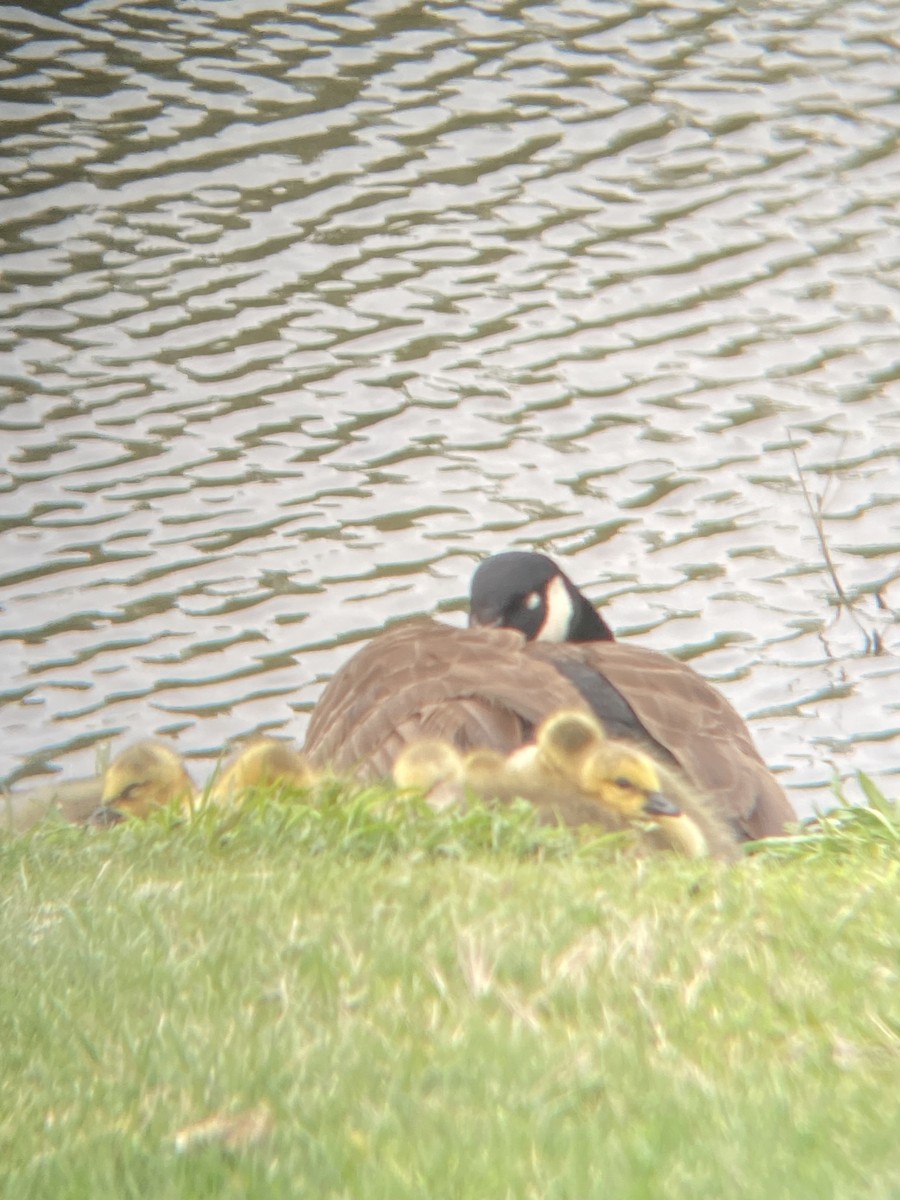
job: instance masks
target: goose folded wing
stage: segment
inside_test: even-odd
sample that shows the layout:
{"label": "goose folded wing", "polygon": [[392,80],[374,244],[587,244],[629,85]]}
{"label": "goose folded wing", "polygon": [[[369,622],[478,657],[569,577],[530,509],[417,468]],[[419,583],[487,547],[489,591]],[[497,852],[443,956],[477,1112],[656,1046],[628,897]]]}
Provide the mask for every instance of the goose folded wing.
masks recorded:
{"label": "goose folded wing", "polygon": [[506,753],[530,738],[539,720],[558,707],[585,706],[574,686],[550,665],[524,657],[525,638],[512,630],[462,630],[427,620],[403,624],[374,638],[335,674],[317,705],[308,732],[306,750],[315,763],[339,770],[355,770],[367,779],[388,774],[394,759],[405,744],[421,736],[447,739],[463,752],[484,746]]}

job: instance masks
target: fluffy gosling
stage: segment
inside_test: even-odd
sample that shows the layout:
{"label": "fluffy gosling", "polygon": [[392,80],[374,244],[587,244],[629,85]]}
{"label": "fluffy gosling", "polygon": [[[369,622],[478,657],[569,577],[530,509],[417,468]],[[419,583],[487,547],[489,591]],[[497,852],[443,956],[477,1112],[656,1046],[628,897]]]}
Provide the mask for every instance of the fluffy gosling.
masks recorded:
{"label": "fluffy gosling", "polygon": [[564,710],[550,716],[537,730],[535,748],[530,758],[522,756],[520,770],[548,778],[558,775],[581,795],[596,803],[607,817],[606,823],[625,825],[652,819],[656,828],[648,832],[649,842],[677,850],[688,857],[697,858],[710,855],[728,860],[737,857],[736,836],[716,814],[708,800],[671,769],[657,762],[648,752],[631,742],[607,738],[602,726],[593,718],[576,710]]}
{"label": "fluffy gosling", "polygon": [[215,777],[208,791],[208,802],[219,805],[231,805],[249,790],[265,787],[288,787],[292,789],[307,789],[317,781],[318,776],[304,755],[287,742],[269,737],[260,737],[252,741],[234,755],[222,772]]}
{"label": "fluffy gosling", "polygon": [[465,777],[463,758],[451,743],[438,738],[421,738],[407,744],[394,761],[392,769],[393,782],[400,790],[414,790],[422,793],[431,807],[439,811],[464,799]]}
{"label": "fluffy gosling", "polygon": [[101,806],[91,817],[92,824],[112,824],[126,816],[144,819],[154,810],[178,804],[188,812],[196,794],[193,783],[179,754],[170,747],[160,742],[145,740],[128,747],[112,760],[104,773]]}
{"label": "fluffy gosling", "polygon": [[515,794],[515,780],[509,769],[507,757],[498,751],[488,748],[481,748],[469,752],[463,760],[464,781],[467,788],[483,799],[507,799]]}

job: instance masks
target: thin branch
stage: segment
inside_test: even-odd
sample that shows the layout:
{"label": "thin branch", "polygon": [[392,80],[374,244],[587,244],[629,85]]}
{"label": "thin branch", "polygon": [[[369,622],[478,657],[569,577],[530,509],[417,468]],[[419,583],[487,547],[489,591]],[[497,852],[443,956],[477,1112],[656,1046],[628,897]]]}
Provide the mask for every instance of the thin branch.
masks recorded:
{"label": "thin branch", "polygon": [[790,447],[800,485],[811,517],[813,521],[823,558],[840,602],[850,610],[852,606],[840,582],[825,536],[821,508],[821,497],[818,506],[813,505],[812,499],[804,478],[792,434],[789,431]]}
{"label": "thin branch", "polygon": [[882,648],[880,637],[877,631],[869,632],[855,613],[852,601],[843,588],[825,535],[821,496],[817,497],[817,503],[814,504],[803,474],[792,432],[788,430],[789,446],[802,492],[815,528],[823,559],[839,602],[839,606],[845,609],[864,637],[867,650],[879,654]]}

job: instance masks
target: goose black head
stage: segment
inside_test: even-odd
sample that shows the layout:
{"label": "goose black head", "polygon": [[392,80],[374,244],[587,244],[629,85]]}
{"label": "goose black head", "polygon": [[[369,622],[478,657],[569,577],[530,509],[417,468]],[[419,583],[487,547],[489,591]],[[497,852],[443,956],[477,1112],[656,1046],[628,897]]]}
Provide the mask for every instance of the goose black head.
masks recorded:
{"label": "goose black head", "polygon": [[550,558],[540,553],[512,551],[492,556],[481,563],[474,573],[470,593],[470,626],[492,626],[518,629],[530,640],[557,642],[578,642],[614,640],[612,631],[594,607]]}

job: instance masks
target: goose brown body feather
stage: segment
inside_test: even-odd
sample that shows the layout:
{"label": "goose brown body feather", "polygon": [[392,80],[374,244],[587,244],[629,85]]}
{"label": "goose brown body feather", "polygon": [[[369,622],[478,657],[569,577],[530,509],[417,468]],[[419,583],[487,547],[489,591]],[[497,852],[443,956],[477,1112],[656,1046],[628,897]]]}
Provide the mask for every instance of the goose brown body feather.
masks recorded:
{"label": "goose brown body feather", "polygon": [[549,714],[563,708],[593,711],[611,736],[631,739],[706,795],[742,837],[753,839],[782,833],[795,814],[782,788],[765,766],[740,715],[714,687],[680,661],[648,648],[608,641],[573,643],[530,642],[517,630],[477,627],[464,630],[423,619],[402,623],[376,636],[336,672],[316,706],[308,731],[306,751],[314,765],[355,772],[364,778],[388,777],[395,758],[407,743],[422,737],[444,738],[464,753],[483,746],[506,753],[531,740],[537,727]]}

